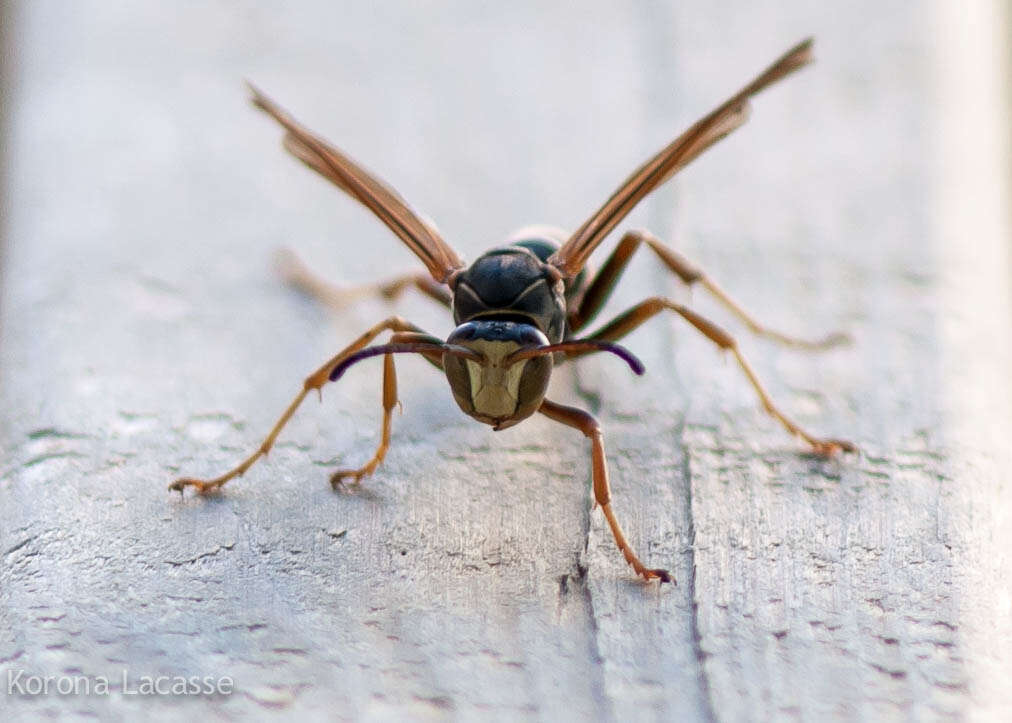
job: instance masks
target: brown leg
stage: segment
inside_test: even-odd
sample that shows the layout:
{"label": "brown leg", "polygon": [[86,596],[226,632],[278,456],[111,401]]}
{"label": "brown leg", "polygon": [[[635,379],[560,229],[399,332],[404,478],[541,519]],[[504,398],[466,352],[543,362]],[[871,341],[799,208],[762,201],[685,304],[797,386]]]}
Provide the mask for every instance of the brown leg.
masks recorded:
{"label": "brown leg", "polygon": [[607,466],[603,443],[603,435],[598,421],[590,414],[582,410],[561,405],[545,400],[538,411],[556,421],[579,430],[592,441],[592,466],[593,488],[595,500],[602,510],[611,530],[617,545],[627,562],[636,572],[647,580],[658,579],[662,582],[676,582],[667,570],[659,569],[651,569],[644,566],[627,541],[611,507],[611,497]]}
{"label": "brown leg", "polygon": [[624,234],[617,247],[591,282],[579,302],[578,308],[572,311],[569,318],[570,328],[577,331],[591,321],[607,300],[633,254],[645,242],[669,269],[688,285],[699,283],[736,316],[744,322],[753,333],[792,347],[815,350],[828,348],[849,341],[847,334],[833,333],[818,341],[810,341],[789,336],[763,326],[749,314],[708,276],[684,257],[668,247],[647,231],[633,230]]}
{"label": "brown leg", "polygon": [[[385,354],[384,359],[383,386],[383,418],[381,432],[381,440],[377,449],[370,461],[358,469],[338,470],[330,476],[331,486],[336,489],[342,485],[345,479],[352,478],[352,483],[357,484],[365,477],[371,475],[383,460],[390,445],[392,416],[393,410],[398,404],[396,371],[393,354]],[[416,340],[417,334],[413,332],[399,332],[392,335],[390,343],[410,342]],[[425,354],[427,360],[442,370],[441,356]]]}
{"label": "brown leg", "polygon": [[[255,452],[234,468],[220,476],[209,480],[203,480],[192,478],[180,478],[170,485],[168,489],[181,492],[188,486],[194,487],[200,495],[215,490],[234,478],[243,475],[249,467],[262,457],[266,456],[272,447],[281,431],[309,393],[313,390],[321,391],[323,386],[328,381],[331,370],[345,358],[365,347],[377,336],[388,329],[397,332],[412,332],[421,333],[421,329],[399,317],[395,316],[386,319],[373,326],[347,347],[324,364],[305,379],[302,390],[292,401]],[[380,448],[385,452],[384,444],[388,441],[388,423],[386,407],[387,393],[387,384],[385,379],[384,386],[384,441]],[[396,404],[396,381],[394,377],[393,386],[393,396]],[[378,453],[381,460],[383,455]]]}
{"label": "brown leg", "polygon": [[[844,440],[816,438],[792,421],[777,408],[750,365],[738,348],[736,340],[727,332],[685,306],[661,297],[653,297],[642,302],[619,316],[588,338],[595,340],[614,341],[621,338],[661,311],[668,310],[676,312],[717,345],[731,352],[759,397],[766,411],[777,420],[793,435],[800,437],[810,445],[815,453],[828,457],[840,451],[856,451],[856,445]],[[571,356],[580,356],[580,351]]]}
{"label": "brown leg", "polygon": [[341,308],[354,301],[369,296],[380,296],[387,300],[393,300],[399,297],[404,291],[413,286],[427,296],[449,308],[452,302],[452,298],[446,288],[432,279],[428,272],[421,272],[399,276],[386,281],[350,287],[339,287],[328,282],[312,272],[292,251],[286,249],[278,252],[276,262],[279,272],[286,282],[306,294],[334,308]]}
{"label": "brown leg", "polygon": [[383,416],[381,432],[381,441],[370,461],[358,469],[351,469],[339,470],[333,473],[330,478],[331,486],[336,489],[342,485],[345,479],[351,478],[353,484],[358,484],[362,478],[370,475],[383,460],[389,447],[391,432],[392,413],[394,408],[398,403],[396,374],[393,355],[388,353],[384,357],[383,386]]}

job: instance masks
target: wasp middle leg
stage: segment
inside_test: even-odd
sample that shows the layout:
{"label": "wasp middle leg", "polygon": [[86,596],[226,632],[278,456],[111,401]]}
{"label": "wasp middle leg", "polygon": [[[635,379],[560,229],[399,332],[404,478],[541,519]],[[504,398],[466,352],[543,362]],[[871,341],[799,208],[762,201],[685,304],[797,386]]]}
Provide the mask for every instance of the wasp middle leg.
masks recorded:
{"label": "wasp middle leg", "polygon": [[[362,349],[384,331],[423,333],[420,328],[398,316],[392,316],[374,325],[357,339],[307,377],[299,394],[294,398],[257,449],[238,465],[222,475],[211,479],[183,478],[177,479],[169,486],[170,490],[182,492],[187,487],[194,487],[199,494],[205,494],[219,488],[235,477],[241,476],[257,461],[268,454],[282,430],[312,390],[322,393],[322,387],[328,382],[331,371],[340,363],[356,352]],[[389,444],[389,430],[391,409],[396,405],[396,379],[393,373],[393,364],[390,355],[386,355],[384,390],[384,432],[380,447],[373,459],[361,469],[348,471],[344,476],[354,476],[357,480],[374,470],[382,459]],[[391,370],[391,375],[386,374],[387,367]]]}
{"label": "wasp middle leg", "polygon": [[[617,341],[660,312],[667,310],[675,312],[722,349],[731,352],[768,413],[780,422],[789,433],[802,439],[809,444],[815,453],[824,456],[830,456],[841,451],[849,452],[857,449],[853,443],[844,440],[815,437],[789,418],[776,406],[751,366],[739,349],[734,337],[709,320],[683,305],[662,297],[652,297],[638,304],[620,315],[587,338],[600,341]],[[573,352],[567,356],[577,357],[589,352]]]}

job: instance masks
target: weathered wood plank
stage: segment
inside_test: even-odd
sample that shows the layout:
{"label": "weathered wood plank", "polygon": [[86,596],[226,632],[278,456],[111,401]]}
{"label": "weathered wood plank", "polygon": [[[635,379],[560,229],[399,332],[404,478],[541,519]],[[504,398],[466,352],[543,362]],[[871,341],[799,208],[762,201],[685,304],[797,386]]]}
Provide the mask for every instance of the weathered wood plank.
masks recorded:
{"label": "weathered wood plank", "polygon": [[[838,715],[875,719],[898,714],[918,717],[1009,712],[1010,698],[997,687],[1010,663],[985,637],[1009,640],[1007,546],[980,537],[1004,539],[1009,493],[999,481],[1007,476],[1010,411],[1008,208],[988,188],[1008,183],[1007,131],[996,120],[1008,112],[991,99],[1008,87],[984,49],[995,47],[996,18],[937,17],[911,25],[907,12],[868,7],[877,20],[872,30],[861,12],[811,20],[821,41],[818,79],[787,102],[771,102],[755,114],[754,134],[779,126],[791,142],[770,144],[749,169],[736,172],[734,154],[716,155],[685,187],[682,219],[693,253],[745,298],[762,300],[764,315],[795,328],[848,327],[859,341],[855,347],[808,359],[748,342],[774,392],[807,423],[835,434],[855,434],[864,451],[859,459],[832,465],[799,458],[755,408],[749,391],[731,367],[717,392],[705,386],[687,415],[685,443],[690,476],[699,637],[716,715],[721,719]],[[717,13],[700,19],[702,35],[715,33],[730,19]],[[721,241],[736,229],[749,229],[748,241],[731,253]],[[761,31],[765,18],[758,12],[737,17]]]}
{"label": "weathered wood plank", "polygon": [[[460,417],[439,378],[421,362],[401,363],[404,408],[389,461],[361,493],[335,497],[325,484],[326,469],[362,458],[377,438],[379,379],[364,366],[298,417],[269,461],[214,501],[171,498],[163,486],[180,471],[200,474],[228,465],[263,432],[307,371],[389,309],[365,303],[336,322],[279,286],[267,267],[272,247],[290,243],[331,278],[352,282],[411,266],[412,260],[376,223],[277,151],[277,131],[247,108],[237,80],[249,75],[385,175],[472,255],[520,224],[552,218],[572,223],[616,176],[610,169],[595,186],[593,163],[577,184],[566,170],[602,140],[636,158],[640,129],[628,116],[646,105],[637,85],[603,86],[595,69],[633,80],[643,75],[637,54],[595,60],[591,71],[564,63],[568,50],[553,41],[566,29],[567,15],[470,18],[464,6],[403,17],[310,5],[283,17],[251,17],[238,26],[225,11],[137,9],[131,17],[96,4],[66,18],[56,5],[22,7],[23,38],[11,169],[15,206],[5,303],[5,383],[4,602],[11,619],[2,658],[44,674],[208,674],[233,676],[240,694],[206,704],[204,712],[231,716],[257,709],[330,716],[518,715],[612,717],[579,561],[587,525],[586,450],[579,436],[541,420],[495,436]],[[73,699],[4,699],[25,713],[74,710],[173,717],[185,709],[179,700]],[[597,25],[608,26],[615,42],[635,50],[640,20],[600,8],[579,44],[592,46]],[[410,314],[435,332],[447,332],[446,319],[423,302]],[[450,19],[463,22],[464,33],[443,29]]]}
{"label": "weathered wood plank", "polygon": [[[579,13],[530,5],[478,9],[467,3],[375,10],[307,2],[275,11],[220,6],[19,5],[0,348],[0,554],[0,674],[231,675],[237,693],[214,699],[0,695],[4,714],[232,718],[249,714],[336,718],[736,719],[777,716],[997,715],[1011,704],[1002,678],[1010,663],[1008,504],[1009,360],[1007,215],[967,179],[999,177],[996,148],[951,152],[968,118],[944,109],[971,108],[991,89],[949,75],[982,35],[955,36],[867,2],[831,14],[793,2],[774,8],[581,5]],[[814,357],[781,350],[742,335],[742,345],[782,404],[818,431],[857,437],[863,455],[831,464],[809,460],[762,412],[732,364],[674,320],[657,320],[627,340],[648,364],[648,377],[634,380],[615,359],[594,359],[557,375],[554,397],[591,408],[604,419],[617,512],[645,560],[673,570],[680,585],[661,589],[634,581],[590,501],[588,448],[579,434],[539,418],[497,435],[459,415],[440,377],[418,359],[398,362],[404,406],[388,461],[361,491],[333,495],[326,472],[365,459],[379,437],[379,364],[364,364],[299,414],[269,460],[212,500],[179,499],[162,491],[174,475],[215,473],[254,446],[308,371],[368,325],[394,310],[443,335],[450,323],[430,302],[362,303],[337,319],[278,285],[268,266],[273,248],[288,244],[331,279],[354,283],[412,267],[412,256],[366,213],[283,156],[276,129],[247,107],[238,80],[248,77],[388,179],[471,257],[526,222],[577,224],[635,164],[797,38],[817,34],[819,64],[758,101],[752,122],[630,218],[690,253],[762,318],[794,332],[848,328],[859,344]],[[653,292],[688,297],[646,256],[636,260],[610,308],[615,312]],[[724,324],[728,316],[698,292],[692,303]],[[969,220],[979,241],[966,255]]]}

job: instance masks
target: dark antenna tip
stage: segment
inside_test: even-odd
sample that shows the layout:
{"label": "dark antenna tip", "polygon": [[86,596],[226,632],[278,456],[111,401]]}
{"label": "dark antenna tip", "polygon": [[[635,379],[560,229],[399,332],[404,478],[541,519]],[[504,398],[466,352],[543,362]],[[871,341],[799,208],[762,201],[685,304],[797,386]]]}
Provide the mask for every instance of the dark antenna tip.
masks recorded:
{"label": "dark antenna tip", "polygon": [[645,366],[632,352],[620,345],[609,342],[589,339],[577,339],[557,344],[520,350],[512,354],[509,358],[514,361],[560,352],[595,352],[606,351],[614,354],[626,362],[632,371],[637,375],[642,375],[645,371]]}

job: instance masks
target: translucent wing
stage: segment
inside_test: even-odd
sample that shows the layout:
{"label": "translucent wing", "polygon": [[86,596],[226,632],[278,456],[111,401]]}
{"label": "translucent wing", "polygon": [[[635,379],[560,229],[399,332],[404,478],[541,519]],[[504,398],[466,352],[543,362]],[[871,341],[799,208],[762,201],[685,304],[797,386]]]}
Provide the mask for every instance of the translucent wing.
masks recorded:
{"label": "translucent wing", "polygon": [[434,228],[413,211],[400,195],[341,151],[299,124],[282,108],[256,88],[250,85],[255,105],[266,112],[288,131],[284,139],[284,147],[305,164],[335,184],[369,209],[382,221],[422,260],[435,280],[444,283],[454,271],[463,267],[462,261],[451,247],[445,242]]}
{"label": "translucent wing", "polygon": [[811,61],[812,39],[806,39],[788,51],[744,88],[696,123],[633,173],[599,210],[582,225],[549,260],[567,276],[573,276],[582,269],[590,255],[607,235],[646,195],[669,179],[715,143],[747,121],[750,97]]}

